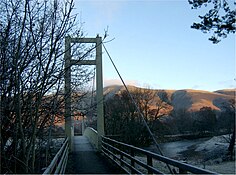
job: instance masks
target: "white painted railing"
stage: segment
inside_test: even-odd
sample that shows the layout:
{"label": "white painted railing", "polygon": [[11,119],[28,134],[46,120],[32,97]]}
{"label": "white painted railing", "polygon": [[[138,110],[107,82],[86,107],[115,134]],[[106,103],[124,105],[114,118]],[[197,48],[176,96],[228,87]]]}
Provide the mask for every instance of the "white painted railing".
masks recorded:
{"label": "white painted railing", "polygon": [[50,164],[44,172],[43,174],[64,174],[65,172],[66,167],[68,158],[69,148],[68,142],[68,138],[66,138],[62,146],[53,159]]}
{"label": "white painted railing", "polygon": [[[193,174],[218,174],[205,169],[204,169],[188,164],[154,153],[137,147],[120,142],[106,137],[102,137],[102,152],[128,174],[147,174],[145,173],[152,174],[163,174],[165,173],[160,170],[154,166],[153,161],[156,160],[172,166],[174,174],[186,174],[189,172]],[[145,162],[136,158],[135,155],[141,155],[145,157],[147,161]],[[137,168],[139,166],[146,170],[146,172],[141,172],[141,170]],[[176,169],[177,167],[178,171]]]}
{"label": "white painted railing", "polygon": [[93,145],[97,150],[98,148],[98,132],[94,129],[90,127],[87,127],[85,130],[83,135],[86,136],[89,140],[92,145],[93,143]]}

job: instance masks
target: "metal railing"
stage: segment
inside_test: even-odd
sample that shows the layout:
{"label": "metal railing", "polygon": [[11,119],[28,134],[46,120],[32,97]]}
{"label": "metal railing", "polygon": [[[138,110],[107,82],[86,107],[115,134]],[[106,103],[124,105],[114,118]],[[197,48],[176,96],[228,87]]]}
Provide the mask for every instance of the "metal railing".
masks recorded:
{"label": "metal railing", "polygon": [[[185,174],[188,172],[195,174],[218,174],[208,170],[202,169],[189,164],[184,163],[155,153],[146,150],[130,145],[105,137],[102,137],[102,152],[107,156],[121,168],[126,172],[130,174],[130,173],[135,174],[133,173],[141,174],[145,173],[152,174],[164,174],[164,173],[153,165],[154,159],[156,162],[156,160],[172,166],[173,170],[173,172],[181,174]],[[145,158],[146,159],[145,163],[143,160],[137,158],[137,155]],[[145,172],[141,171],[145,169]]]}
{"label": "metal railing", "polygon": [[90,127],[86,127],[85,131],[84,131],[83,135],[87,137],[92,145],[97,149],[98,149],[98,134],[96,130]]}
{"label": "metal railing", "polygon": [[50,164],[44,172],[43,174],[64,174],[66,168],[68,157],[69,149],[68,138],[66,138],[62,146],[53,159]]}

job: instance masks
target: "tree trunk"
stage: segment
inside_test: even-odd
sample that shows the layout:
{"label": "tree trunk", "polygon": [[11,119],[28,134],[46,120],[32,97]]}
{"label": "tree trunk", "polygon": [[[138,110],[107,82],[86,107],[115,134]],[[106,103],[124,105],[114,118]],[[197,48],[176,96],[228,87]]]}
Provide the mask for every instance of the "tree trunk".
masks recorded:
{"label": "tree trunk", "polygon": [[228,152],[230,156],[231,160],[233,160],[233,157],[234,153],[232,152],[234,152],[235,138],[235,126],[231,137],[230,142],[228,149]]}

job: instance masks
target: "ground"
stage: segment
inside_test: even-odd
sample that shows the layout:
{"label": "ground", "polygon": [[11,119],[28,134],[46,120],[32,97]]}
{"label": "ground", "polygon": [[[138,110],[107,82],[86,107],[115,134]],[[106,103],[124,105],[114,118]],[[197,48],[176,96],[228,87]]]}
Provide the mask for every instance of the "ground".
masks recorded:
{"label": "ground", "polygon": [[[217,136],[209,138],[204,138],[192,140],[183,140],[179,141],[160,144],[160,146],[165,156],[178,160],[194,165],[198,167],[206,169],[221,174],[235,174],[235,161],[231,161],[227,155],[227,150],[229,143],[228,144],[229,135],[224,135],[222,136]],[[66,174],[74,174],[77,165],[75,159],[70,155],[69,157],[67,169]],[[168,173],[166,165],[157,161],[155,167],[164,172]],[[145,149],[155,152],[155,146],[150,147]],[[143,157],[136,157],[140,159],[143,159]]]}
{"label": "ground", "polygon": [[[223,135],[221,136],[217,136],[210,138],[204,138],[192,140],[185,140],[179,141],[160,144],[160,146],[165,156],[178,160],[203,168],[219,173],[224,174],[235,174],[235,161],[230,161],[229,155],[228,157],[227,154],[227,150],[229,143],[228,144],[229,139],[229,135]],[[148,148],[152,151],[153,151],[153,147]]]}

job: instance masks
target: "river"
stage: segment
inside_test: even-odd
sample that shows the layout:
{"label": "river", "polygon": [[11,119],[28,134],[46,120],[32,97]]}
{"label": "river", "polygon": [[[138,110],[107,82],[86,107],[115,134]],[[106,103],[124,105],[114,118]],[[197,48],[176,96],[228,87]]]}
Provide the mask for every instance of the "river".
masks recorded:
{"label": "river", "polygon": [[[211,138],[207,137],[209,138],[202,138],[191,140],[183,139],[185,140],[171,142],[161,143],[159,145],[163,154],[168,157],[178,159],[185,159],[186,153],[187,152],[191,157],[190,153],[196,153],[195,149],[201,145],[209,141]],[[151,145],[151,146],[144,148],[145,149],[154,152],[159,153],[157,148],[155,145]]]}

